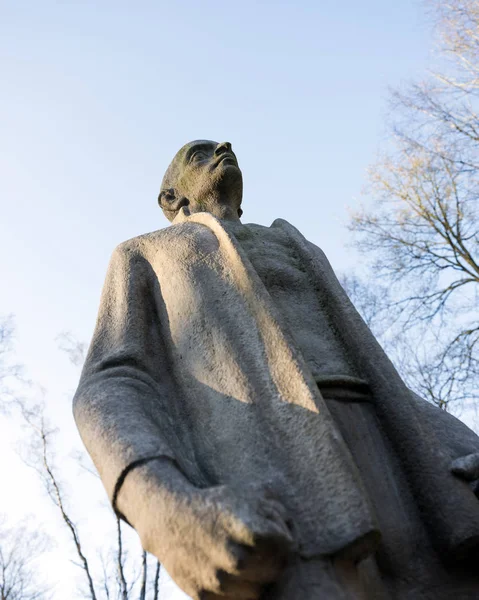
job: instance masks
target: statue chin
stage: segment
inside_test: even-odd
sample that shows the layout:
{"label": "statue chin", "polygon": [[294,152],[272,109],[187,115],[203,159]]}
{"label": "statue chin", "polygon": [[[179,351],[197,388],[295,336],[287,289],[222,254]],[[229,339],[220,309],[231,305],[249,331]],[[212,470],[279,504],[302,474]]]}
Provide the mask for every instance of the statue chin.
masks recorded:
{"label": "statue chin", "polygon": [[226,164],[220,163],[221,171],[218,183],[216,187],[219,196],[218,201],[221,204],[226,204],[231,202],[225,202],[225,198],[232,198],[239,197],[241,203],[243,188],[242,171],[234,164]]}

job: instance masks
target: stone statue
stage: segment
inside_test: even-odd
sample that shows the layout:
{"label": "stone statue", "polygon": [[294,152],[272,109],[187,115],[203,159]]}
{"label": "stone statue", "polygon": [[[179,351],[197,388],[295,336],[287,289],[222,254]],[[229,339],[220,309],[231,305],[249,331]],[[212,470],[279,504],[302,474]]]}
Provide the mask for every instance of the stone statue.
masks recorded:
{"label": "stone statue", "polygon": [[270,227],[241,224],[242,176],[231,144],[200,140],[188,144],[179,151],[165,174],[158,202],[172,226],[127,241],[114,250],[103,291],[97,325],[73,405],[78,427],[117,513],[137,530],[144,547],[161,561],[178,585],[194,599],[239,599],[479,599],[478,549],[479,545],[479,438],[461,422],[414,395],[406,386],[346,296],[322,252],[285,221],[276,219]]}

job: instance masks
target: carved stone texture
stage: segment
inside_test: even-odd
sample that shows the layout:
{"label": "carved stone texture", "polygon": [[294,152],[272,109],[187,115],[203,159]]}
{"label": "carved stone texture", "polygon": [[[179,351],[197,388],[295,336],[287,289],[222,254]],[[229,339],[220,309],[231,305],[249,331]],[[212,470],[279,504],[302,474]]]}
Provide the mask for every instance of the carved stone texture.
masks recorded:
{"label": "carved stone texture", "polygon": [[164,177],[158,202],[173,225],[122,243],[114,251],[105,282],[96,329],[74,401],[74,412],[82,438],[96,465],[116,511],[136,529],[146,550],[157,556],[180,587],[193,598],[267,599],[470,599],[479,597],[479,576],[474,564],[479,544],[479,501],[474,492],[479,474],[479,438],[457,419],[422,400],[405,387],[397,372],[344,293],[323,253],[288,223],[278,219],[269,227],[241,223],[242,175],[230,144],[201,140],[187,144],[178,152]]}

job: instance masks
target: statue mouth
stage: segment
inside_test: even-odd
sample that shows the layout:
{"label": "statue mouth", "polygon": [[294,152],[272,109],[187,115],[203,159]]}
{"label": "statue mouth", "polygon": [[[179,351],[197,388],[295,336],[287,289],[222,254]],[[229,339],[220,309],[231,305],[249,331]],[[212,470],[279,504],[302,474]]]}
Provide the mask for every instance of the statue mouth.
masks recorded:
{"label": "statue mouth", "polygon": [[233,154],[227,153],[223,153],[215,163],[215,167],[222,163],[228,163],[233,165],[238,168],[238,164],[236,159]]}

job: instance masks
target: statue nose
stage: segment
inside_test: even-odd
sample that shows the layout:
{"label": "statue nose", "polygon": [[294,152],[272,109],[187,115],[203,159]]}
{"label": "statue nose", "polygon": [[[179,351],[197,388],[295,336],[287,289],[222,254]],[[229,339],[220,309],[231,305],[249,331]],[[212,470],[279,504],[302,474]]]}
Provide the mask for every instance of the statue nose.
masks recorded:
{"label": "statue nose", "polygon": [[215,155],[219,155],[225,152],[231,152],[232,148],[232,146],[230,142],[223,142],[218,144],[215,150]]}

